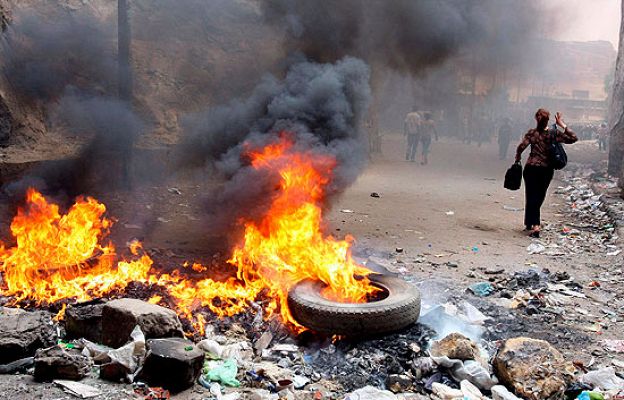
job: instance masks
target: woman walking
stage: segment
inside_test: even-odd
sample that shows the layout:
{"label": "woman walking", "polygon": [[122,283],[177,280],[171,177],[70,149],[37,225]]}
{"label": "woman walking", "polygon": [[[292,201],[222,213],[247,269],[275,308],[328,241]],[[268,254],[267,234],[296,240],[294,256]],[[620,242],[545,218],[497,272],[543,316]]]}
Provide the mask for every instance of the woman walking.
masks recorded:
{"label": "woman walking", "polygon": [[551,164],[551,144],[553,139],[560,143],[571,144],[578,140],[576,134],[569,129],[564,122],[560,113],[556,113],[556,130],[548,126],[550,114],[546,109],[539,109],[535,115],[537,126],[526,133],[522,141],[518,146],[515,160],[518,164],[521,160],[522,152],[530,145],[530,154],[525,166],[523,174],[525,184],[526,200],[524,224],[531,237],[539,237],[541,227],[540,214],[540,209],[545,199],[548,187],[553,177],[554,170]]}

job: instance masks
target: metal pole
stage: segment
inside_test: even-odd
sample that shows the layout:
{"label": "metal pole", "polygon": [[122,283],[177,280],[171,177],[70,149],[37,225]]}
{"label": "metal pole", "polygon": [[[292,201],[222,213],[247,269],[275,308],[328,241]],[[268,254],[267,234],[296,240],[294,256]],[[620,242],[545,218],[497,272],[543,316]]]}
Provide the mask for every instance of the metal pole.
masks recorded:
{"label": "metal pole", "polygon": [[[129,15],[129,0],[118,0],[118,95],[121,101],[126,102],[129,108],[132,108],[133,90],[133,81],[131,63],[131,33]],[[121,164],[121,183],[125,189],[131,190],[130,172],[132,149],[134,140],[127,138],[128,142],[121,149],[119,156]],[[135,132],[127,132],[127,134],[134,136]]]}
{"label": "metal pole", "polygon": [[131,40],[131,33],[129,17],[129,7],[128,0],[118,0],[118,87],[118,94],[121,100],[132,101],[133,83],[131,65],[131,50],[130,46]]}

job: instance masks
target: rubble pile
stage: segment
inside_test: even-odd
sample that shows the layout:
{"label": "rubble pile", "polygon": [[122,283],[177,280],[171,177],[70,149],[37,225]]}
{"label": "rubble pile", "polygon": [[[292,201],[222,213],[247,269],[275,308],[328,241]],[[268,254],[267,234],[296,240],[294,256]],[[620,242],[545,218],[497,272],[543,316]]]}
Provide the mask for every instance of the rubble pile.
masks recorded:
{"label": "rubble pile", "polygon": [[[424,295],[420,322],[396,333],[370,338],[330,337],[307,331],[296,335],[276,318],[265,320],[262,306],[253,303],[246,313],[218,319],[199,327],[167,308],[134,298],[102,299],[67,306],[61,322],[45,311],[29,311],[5,307],[0,308],[0,373],[32,376],[35,381],[50,382],[77,398],[105,398],[168,399],[185,390],[192,391],[192,398],[211,400],[337,399],[344,400],[494,399],[499,400],[559,398],[574,399],[624,399],[624,339],[620,335],[624,312],[621,268],[606,264],[622,259],[617,246],[620,203],[595,190],[598,184],[607,191],[610,183],[597,177],[569,175],[558,192],[565,204],[561,209],[567,220],[576,221],[574,225],[551,221],[541,240],[530,243],[528,267],[507,272],[505,267],[473,268],[470,277],[478,279],[459,292],[454,287],[435,305]],[[362,264],[379,273],[395,275],[420,286],[423,293],[447,292],[443,287],[426,288],[396,255],[404,252],[398,247],[394,254],[357,254]],[[606,263],[591,268],[592,276],[575,276],[573,258],[586,252],[597,253]],[[557,257],[570,261],[570,268],[557,270],[540,267],[537,263]],[[125,295],[147,298],[155,294],[147,287],[130,285]],[[107,391],[100,382],[122,383]],[[210,315],[204,307],[198,307],[195,312]]]}
{"label": "rubble pile", "polygon": [[579,254],[585,252],[601,253],[610,256],[617,256],[621,252],[616,243],[619,237],[618,228],[624,221],[624,208],[621,201],[616,201],[609,197],[609,190],[618,187],[614,181],[597,173],[593,169],[576,167],[567,172],[562,179],[565,185],[557,188],[556,192],[565,202],[565,206],[560,207],[560,212],[566,221],[575,221],[564,223],[558,221],[547,225],[545,231],[551,233],[539,252],[547,255],[558,256]]}
{"label": "rubble pile", "polygon": [[[567,360],[549,342],[521,337],[493,341],[488,333],[496,326],[491,318],[466,302],[454,307],[451,303],[425,311],[423,322],[438,321],[429,326],[417,324],[404,331],[378,338],[356,339],[324,337],[307,332],[296,337],[289,335],[277,321],[263,322],[249,318],[206,325],[206,335],[189,340],[180,337],[180,322],[169,310],[132,298],[72,306],[75,319],[82,312],[102,328],[102,339],[97,343],[83,337],[70,339],[63,335],[74,322],[54,323],[46,313],[2,308],[0,316],[7,326],[23,326],[26,333],[34,326],[23,321],[47,321],[36,332],[22,335],[32,339],[33,345],[22,344],[22,352],[15,352],[0,365],[0,373],[31,373],[37,381],[52,381],[69,393],[101,393],[100,389],[77,381],[87,378],[97,378],[108,381],[132,383],[135,399],[165,399],[190,387],[203,399],[405,399],[539,399],[555,396],[580,396],[585,393],[616,399],[624,381],[612,367],[587,371]],[[548,273],[530,271],[508,275],[504,284],[530,290],[548,288]],[[475,340],[457,332],[442,336],[431,328],[440,322],[460,327],[471,325],[476,329],[465,329]],[[5,349],[10,348],[10,333],[0,333],[0,354],[7,355]],[[120,328],[115,332],[106,325],[113,322],[104,318],[113,309]],[[607,344],[618,352],[624,346],[617,340]],[[124,328],[130,319],[136,323],[130,333]],[[501,310],[501,306],[490,306],[486,311]]]}

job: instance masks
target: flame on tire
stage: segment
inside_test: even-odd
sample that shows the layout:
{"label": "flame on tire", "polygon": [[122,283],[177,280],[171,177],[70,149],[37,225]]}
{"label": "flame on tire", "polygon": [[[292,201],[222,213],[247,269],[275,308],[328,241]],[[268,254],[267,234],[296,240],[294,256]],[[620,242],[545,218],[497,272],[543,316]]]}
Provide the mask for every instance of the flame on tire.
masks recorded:
{"label": "flame on tire", "polygon": [[[112,224],[105,216],[106,207],[91,197],[80,197],[64,215],[60,211],[58,205],[50,203],[35,189],[28,190],[25,207],[19,209],[11,225],[11,231],[16,243],[11,247],[0,247],[0,269],[4,282],[0,289],[0,294],[13,297],[13,304],[33,299],[38,306],[62,300],[84,301],[105,296],[116,290],[122,290],[132,281],[162,286],[173,300],[178,311],[196,324],[197,329],[202,331],[204,316],[195,313],[199,306],[207,307],[218,316],[232,315],[243,311],[260,296],[269,302],[264,304],[265,318],[278,313],[284,322],[296,330],[304,329],[291,316],[286,301],[289,290],[304,279],[320,280],[326,285],[322,295],[329,299],[342,302],[365,302],[369,296],[379,290],[366,277],[370,272],[355,262],[351,255],[352,237],[348,236],[342,241],[322,232],[322,205],[337,161],[331,156],[307,151],[297,151],[287,134],[282,134],[276,143],[258,149],[248,146],[246,154],[251,167],[262,173],[275,174],[279,183],[266,213],[257,221],[240,221],[244,226],[244,235],[234,248],[228,261],[235,270],[227,281],[216,281],[208,277],[204,279],[189,279],[179,269],[170,274],[160,274],[152,268],[153,260],[142,251],[141,243],[136,242],[131,245],[132,260],[120,259],[113,244],[105,239]],[[205,275],[208,269],[198,264],[193,264],[192,269]],[[150,301],[156,303],[162,301],[162,296],[154,296]]]}

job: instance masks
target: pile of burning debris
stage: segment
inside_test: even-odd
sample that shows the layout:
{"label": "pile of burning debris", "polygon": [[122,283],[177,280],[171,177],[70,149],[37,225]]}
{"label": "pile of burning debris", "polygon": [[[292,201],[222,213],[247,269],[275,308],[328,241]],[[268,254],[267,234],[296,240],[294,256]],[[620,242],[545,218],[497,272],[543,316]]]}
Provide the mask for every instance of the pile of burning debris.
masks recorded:
{"label": "pile of burning debris", "polygon": [[[332,160],[293,151],[287,138],[249,154],[252,168],[272,168],[282,178],[280,190],[262,220],[246,222],[243,239],[226,262],[235,269],[224,281],[206,277],[208,267],[190,263],[171,273],[160,272],[139,242],[130,242],[126,259],[105,239],[112,223],[105,215],[106,207],[93,198],[81,198],[65,213],[33,189],[11,225],[15,245],[0,248],[1,295],[0,324],[0,374],[27,373],[42,382],[51,381],[81,398],[103,395],[102,388],[77,382],[85,378],[132,384],[134,398],[162,399],[192,387],[204,399],[423,399],[517,399],[539,399],[565,396],[569,398],[619,398],[624,381],[611,366],[589,372],[584,365],[573,364],[545,340],[499,336],[500,324],[508,320],[511,326],[519,320],[505,310],[520,310],[527,315],[562,315],[568,298],[583,297],[582,289],[568,276],[541,271],[517,272],[508,276],[497,276],[471,288],[475,294],[498,295],[498,302],[474,303],[489,316],[464,299],[440,305],[424,304],[420,323],[381,337],[346,337],[309,331],[294,318],[288,305],[289,295],[298,284],[310,278],[324,283],[323,298],[342,303],[366,303],[379,290],[369,272],[351,257],[351,241],[322,235],[320,199],[331,172]],[[600,200],[581,187],[567,191],[576,205]],[[591,204],[594,219],[608,225],[612,219]],[[601,237],[612,241],[614,229],[606,227]],[[404,281],[414,282],[417,277],[404,275]]]}
{"label": "pile of burning debris", "polygon": [[[450,333],[440,340],[431,340],[438,335],[429,326],[416,324],[400,332],[376,338],[361,339],[329,337],[307,332],[295,336],[276,318],[262,322],[251,311],[207,324],[204,335],[186,340],[182,324],[173,310],[135,299],[124,298],[107,301],[94,301],[67,306],[63,322],[54,321],[51,312],[0,308],[0,373],[31,373],[38,382],[52,381],[69,392],[84,398],[103,394],[104,388],[77,382],[85,378],[90,382],[97,377],[107,381],[133,383],[134,398],[161,399],[191,387],[203,399],[465,399],[486,399],[489,393],[495,399],[539,399],[561,396],[575,398],[585,391],[600,390],[605,398],[615,398],[624,381],[610,367],[577,376],[577,368],[545,341],[520,337],[494,343],[477,336],[474,341],[459,333]],[[454,310],[450,305],[433,307],[423,315],[423,322],[439,329],[442,325],[459,324],[472,325],[473,330],[463,328],[472,336],[485,331],[488,318],[473,307],[464,304]]]}

